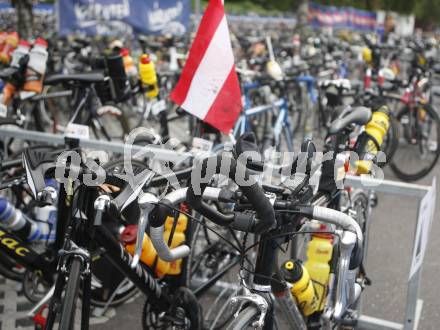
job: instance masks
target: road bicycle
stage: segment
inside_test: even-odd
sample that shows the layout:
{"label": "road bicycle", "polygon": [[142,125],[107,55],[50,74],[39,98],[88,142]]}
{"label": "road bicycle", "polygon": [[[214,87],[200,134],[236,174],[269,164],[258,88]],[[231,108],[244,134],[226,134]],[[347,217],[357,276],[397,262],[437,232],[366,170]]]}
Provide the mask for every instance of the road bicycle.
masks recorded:
{"label": "road bicycle", "polygon": [[[357,222],[342,212],[317,206],[306,206],[297,200],[287,201],[270,196],[274,201],[273,207],[262,188],[257,183],[251,179],[251,185],[239,186],[247,205],[244,209],[223,214],[205,202],[209,200],[238,203],[239,198],[235,199],[236,194],[226,189],[208,187],[208,183],[202,184],[200,194],[195,194],[192,185],[178,190],[167,196],[159,202],[152,203],[157,205],[154,212],[168,214],[177,197],[186,198],[186,202],[198,212],[218,225],[231,227],[235,230],[259,234],[257,258],[253,270],[247,270],[253,279],[252,284],[241,277],[242,294],[234,298],[236,308],[239,312],[228,328],[233,329],[241,329],[253,327],[271,329],[274,321],[274,302],[270,295],[273,276],[277,266],[276,257],[279,247],[287,236],[292,235],[291,231],[285,231],[297,220],[295,216],[290,216],[282,221],[275,217],[276,211],[290,211],[296,213],[299,217],[304,216],[330,222],[338,225],[342,225],[343,229],[341,233],[344,238],[339,244],[347,244],[343,249],[344,251],[339,259],[338,273],[339,279],[335,292],[337,297],[334,301],[333,320],[341,320],[347,308],[357,299],[353,295],[349,298],[344,294],[354,290],[360,294],[349,271],[349,261],[352,255],[359,255],[362,238],[362,233]],[[215,173],[220,173],[221,161],[226,161],[229,178],[234,180],[237,172],[246,173],[244,166],[230,157],[223,155],[204,160],[195,171],[205,171],[210,161],[216,168]],[[163,232],[163,216],[157,216],[151,224],[155,232]],[[163,236],[152,234],[153,243],[161,256],[159,247],[164,245]],[[297,321],[302,320],[303,329],[306,322],[295,308],[289,310]],[[359,257],[353,259],[350,269],[356,269],[360,261]],[[291,300],[291,308],[296,302]],[[245,212],[251,209],[255,212]],[[249,179],[248,173],[245,177]],[[242,277],[243,268],[240,273]]]}

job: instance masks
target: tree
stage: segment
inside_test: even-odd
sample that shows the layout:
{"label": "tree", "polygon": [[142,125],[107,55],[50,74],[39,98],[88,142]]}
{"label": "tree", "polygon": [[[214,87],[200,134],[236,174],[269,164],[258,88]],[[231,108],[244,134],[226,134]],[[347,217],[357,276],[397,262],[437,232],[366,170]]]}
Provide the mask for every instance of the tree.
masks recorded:
{"label": "tree", "polygon": [[300,0],[299,2],[298,0],[297,15],[296,17],[297,21],[296,27],[299,33],[301,34],[305,31],[304,30],[308,24],[308,0]]}

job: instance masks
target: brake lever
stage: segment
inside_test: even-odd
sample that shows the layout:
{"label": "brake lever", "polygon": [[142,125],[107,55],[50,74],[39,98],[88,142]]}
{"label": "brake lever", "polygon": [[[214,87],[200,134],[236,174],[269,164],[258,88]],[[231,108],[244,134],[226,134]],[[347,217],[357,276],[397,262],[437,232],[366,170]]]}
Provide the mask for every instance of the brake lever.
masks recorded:
{"label": "brake lever", "polygon": [[139,220],[137,231],[136,245],[135,250],[131,264],[131,267],[134,269],[138,265],[142,251],[143,240],[145,231],[148,223],[149,215],[155,207],[159,200],[156,196],[150,193],[141,193],[138,198],[138,203],[141,209],[141,216]]}

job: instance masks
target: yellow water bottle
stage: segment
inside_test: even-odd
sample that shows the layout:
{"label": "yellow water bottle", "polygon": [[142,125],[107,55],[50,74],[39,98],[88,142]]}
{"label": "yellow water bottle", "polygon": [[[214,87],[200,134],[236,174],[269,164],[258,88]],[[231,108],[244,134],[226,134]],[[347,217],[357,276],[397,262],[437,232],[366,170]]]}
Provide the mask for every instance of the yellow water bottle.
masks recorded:
{"label": "yellow water bottle", "polygon": [[6,64],[10,62],[12,52],[17,46],[19,42],[19,36],[17,32],[11,32],[5,37],[5,41],[1,51],[0,54],[0,61]]}
{"label": "yellow water bottle", "polygon": [[280,271],[283,278],[292,285],[291,290],[292,295],[296,298],[298,305],[304,316],[308,316],[312,314],[317,310],[318,306],[318,302],[314,287],[310,276],[307,269],[305,268],[299,260],[293,261],[288,259],[282,266]]}
{"label": "yellow water bottle", "polygon": [[151,59],[148,54],[144,54],[140,56],[139,65],[139,73],[141,82],[144,88],[146,88],[146,96],[151,99],[157,97],[158,93],[159,93],[157,76],[154,63]]}
{"label": "yellow water bottle", "polygon": [[[157,257],[157,253],[150,239],[147,234],[144,234],[144,237],[142,245],[142,251],[140,259],[142,262],[152,268],[154,267],[155,272],[156,276],[161,277],[165,276],[168,272],[170,268],[170,263],[163,260]],[[121,234],[120,239],[124,244],[126,251],[133,255],[135,251],[136,242],[137,234],[137,225],[128,225]]]}
{"label": "yellow water bottle", "polygon": [[330,271],[330,262],[332,258],[333,248],[333,239],[331,235],[323,233],[317,233],[312,235],[312,237],[307,246],[307,260],[304,265],[308,272],[314,284],[315,291],[318,302],[318,306],[317,311],[320,311],[324,309],[329,277]]}
{"label": "yellow water bottle", "polygon": [[389,109],[386,105],[382,105],[378,110],[374,111],[372,115],[372,119],[368,122],[365,128],[365,137],[364,141],[360,141],[357,150],[361,150],[362,154],[359,155],[360,161],[357,162],[357,174],[366,174],[370,173],[372,165],[372,160],[377,154],[382,143],[390,125],[389,113]]}
{"label": "yellow water bottle", "polygon": [[[188,221],[188,217],[184,214],[180,213],[178,217],[176,226],[171,244],[171,248],[175,248],[185,242],[186,238],[185,232],[187,228]],[[170,262],[170,266],[167,275],[179,275],[182,270],[182,258],[174,261]],[[165,224],[164,238],[167,243],[171,234],[174,223],[174,217],[167,217]]]}

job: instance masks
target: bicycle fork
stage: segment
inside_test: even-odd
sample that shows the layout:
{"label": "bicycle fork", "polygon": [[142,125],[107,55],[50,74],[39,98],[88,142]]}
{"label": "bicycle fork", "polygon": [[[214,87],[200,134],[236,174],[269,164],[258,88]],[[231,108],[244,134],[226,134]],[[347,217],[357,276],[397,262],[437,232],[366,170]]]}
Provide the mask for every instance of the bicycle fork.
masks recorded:
{"label": "bicycle fork", "polygon": [[50,330],[53,328],[57,313],[62,305],[62,294],[66,284],[66,275],[70,275],[66,266],[69,258],[80,258],[82,267],[79,276],[82,277],[82,286],[83,297],[82,302],[81,329],[88,330],[89,326],[90,307],[91,281],[90,256],[88,252],[83,249],[78,247],[70,240],[71,248],[69,251],[64,250],[60,251],[60,260],[57,278],[54,286],[45,298],[47,297],[46,301],[50,300],[45,330]]}

